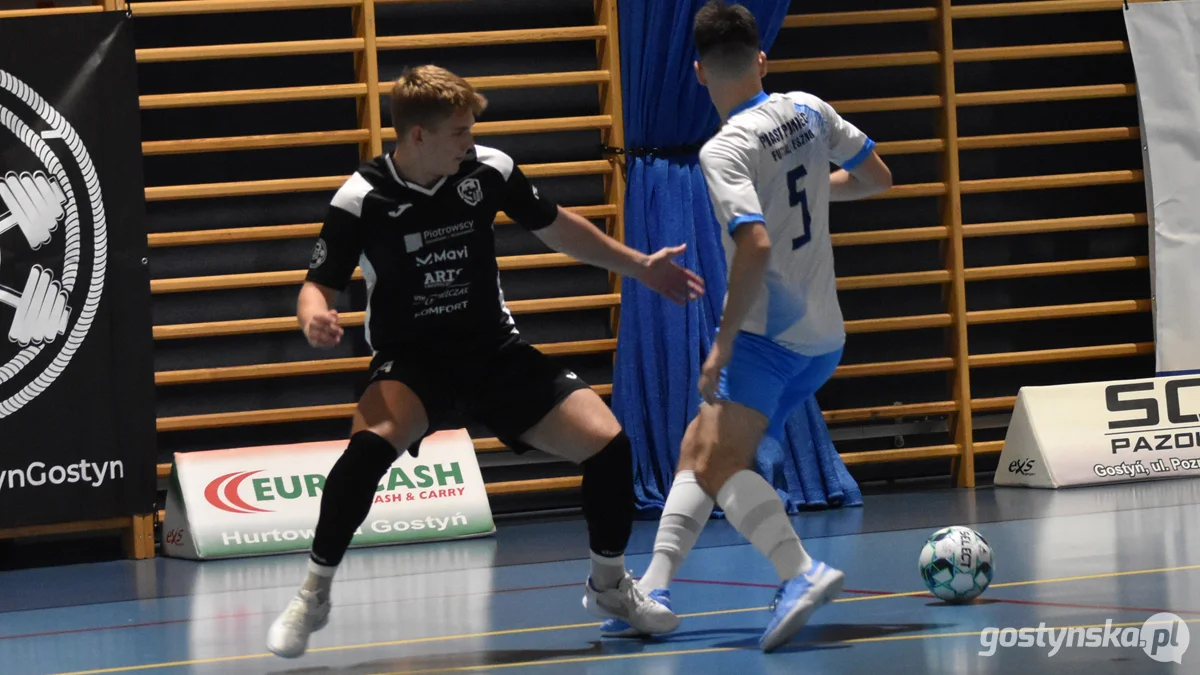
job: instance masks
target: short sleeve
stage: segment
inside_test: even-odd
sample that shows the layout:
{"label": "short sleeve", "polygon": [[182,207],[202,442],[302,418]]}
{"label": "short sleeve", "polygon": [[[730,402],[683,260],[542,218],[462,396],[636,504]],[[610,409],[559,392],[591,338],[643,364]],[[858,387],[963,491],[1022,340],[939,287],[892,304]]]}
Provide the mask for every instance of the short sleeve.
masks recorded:
{"label": "short sleeve", "polygon": [[753,177],[749,152],[744,144],[738,144],[735,137],[718,136],[705,145],[700,152],[700,165],[705,178],[715,214],[719,222],[732,235],[738,226],[748,222],[765,222]]}
{"label": "short sleeve", "polygon": [[506,182],[502,210],[518,224],[528,230],[533,231],[548,227],[557,218],[558,208],[556,203],[540,194],[523,173],[519,167],[514,164]]}
{"label": "short sleeve", "polygon": [[336,193],[329,207],[317,241],[314,245],[306,280],[341,292],[347,286],[358,263],[362,251],[361,230],[361,218],[364,199],[373,187],[357,172]]}
{"label": "short sleeve", "polygon": [[828,102],[817,99],[819,111],[826,121],[829,135],[830,159],[841,168],[850,171],[856,168],[869,157],[875,146],[875,142],[853,124],[846,120]]}

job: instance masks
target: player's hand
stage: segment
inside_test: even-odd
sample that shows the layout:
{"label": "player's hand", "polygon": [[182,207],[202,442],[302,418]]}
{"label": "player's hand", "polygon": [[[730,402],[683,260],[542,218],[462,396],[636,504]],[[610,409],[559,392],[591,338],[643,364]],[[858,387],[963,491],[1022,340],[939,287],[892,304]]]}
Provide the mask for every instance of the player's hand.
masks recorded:
{"label": "player's hand", "polygon": [[699,385],[700,393],[704,402],[711,404],[715,403],[717,390],[720,378],[721,372],[729,363],[732,355],[732,345],[726,344],[726,342],[718,337],[701,369]]}
{"label": "player's hand", "polygon": [[324,312],[314,314],[302,329],[309,343],[314,347],[327,348],[335,346],[339,343],[344,334],[344,330],[339,324],[339,318],[336,310],[331,309]]}
{"label": "player's hand", "polygon": [[704,293],[704,283],[701,277],[674,262],[672,258],[683,254],[687,245],[682,244],[674,247],[665,247],[650,256],[637,278],[644,285],[682,306]]}

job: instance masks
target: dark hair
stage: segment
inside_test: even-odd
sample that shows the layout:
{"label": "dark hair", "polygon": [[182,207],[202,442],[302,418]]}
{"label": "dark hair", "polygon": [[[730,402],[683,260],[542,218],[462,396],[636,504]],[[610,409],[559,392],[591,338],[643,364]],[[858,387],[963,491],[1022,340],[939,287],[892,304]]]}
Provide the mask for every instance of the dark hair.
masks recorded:
{"label": "dark hair", "polygon": [[708,69],[716,71],[716,75],[728,77],[739,75],[752,64],[761,49],[756,19],[749,9],[739,4],[729,4],[723,0],[709,0],[696,14],[693,27],[694,40],[701,63]]}

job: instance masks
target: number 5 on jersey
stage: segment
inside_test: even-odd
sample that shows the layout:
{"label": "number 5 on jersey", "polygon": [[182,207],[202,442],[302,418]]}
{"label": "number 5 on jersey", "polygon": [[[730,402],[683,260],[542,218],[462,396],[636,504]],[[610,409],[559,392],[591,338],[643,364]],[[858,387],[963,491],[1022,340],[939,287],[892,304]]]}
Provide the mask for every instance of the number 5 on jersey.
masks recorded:
{"label": "number 5 on jersey", "polygon": [[793,250],[799,249],[811,240],[811,217],[808,206],[806,193],[801,184],[807,174],[805,166],[801,165],[788,172],[787,179],[789,194],[789,205],[793,207],[800,205],[802,209],[802,214],[804,231],[802,235],[793,239],[792,244]]}

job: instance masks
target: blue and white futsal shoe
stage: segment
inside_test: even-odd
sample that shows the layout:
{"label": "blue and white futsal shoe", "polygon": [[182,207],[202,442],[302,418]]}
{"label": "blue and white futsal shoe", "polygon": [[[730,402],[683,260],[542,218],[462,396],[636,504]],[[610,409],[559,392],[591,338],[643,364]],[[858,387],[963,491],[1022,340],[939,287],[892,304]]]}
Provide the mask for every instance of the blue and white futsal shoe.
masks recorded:
{"label": "blue and white futsal shoe", "polygon": [[770,652],[789,641],[807,621],[816,609],[830,602],[840,594],[844,580],[844,573],[821,562],[814,560],[806,573],[786,581],[779,587],[771,610],[773,615],[760,640],[760,647],[765,652]]}
{"label": "blue and white futsal shoe", "polygon": [[646,595],[638,588],[630,575],[627,573],[616,588],[601,591],[594,588],[590,576],[586,584],[586,592],[582,602],[585,609],[595,617],[622,621],[641,634],[652,634],[669,633],[678,627],[680,620],[669,607]]}
{"label": "blue and white futsal shoe", "polygon": [[[618,619],[609,619],[602,624],[600,630],[601,634],[606,637],[630,637],[647,635],[626,622]],[[670,590],[662,588],[654,589],[648,594],[648,598],[658,603],[671,610]]]}

